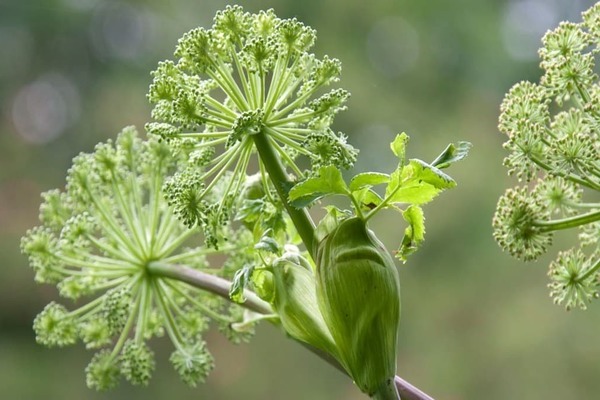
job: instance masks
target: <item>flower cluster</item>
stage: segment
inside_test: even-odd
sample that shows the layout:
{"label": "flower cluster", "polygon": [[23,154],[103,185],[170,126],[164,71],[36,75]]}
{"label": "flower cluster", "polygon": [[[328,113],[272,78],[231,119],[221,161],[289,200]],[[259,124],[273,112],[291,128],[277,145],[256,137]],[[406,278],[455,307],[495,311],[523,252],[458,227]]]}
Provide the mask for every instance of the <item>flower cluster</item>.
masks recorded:
{"label": "flower cluster", "polygon": [[[65,191],[53,190],[43,194],[44,201],[40,208],[41,226],[29,230],[22,240],[22,251],[28,256],[38,282],[56,284],[61,296],[76,301],[77,308],[71,310],[53,301],[35,318],[34,327],[39,343],[50,346],[66,346],[80,340],[90,349],[98,350],[86,369],[88,386],[100,390],[115,387],[121,376],[133,384],[147,384],[155,365],[153,354],[146,343],[150,338],[167,334],[175,348],[170,360],[184,382],[193,386],[203,381],[213,367],[213,359],[202,339],[202,332],[207,329],[209,320],[215,321],[235,340],[247,337],[248,331],[238,334],[230,328],[242,319],[237,305],[227,312],[223,302],[213,295],[169,277],[163,273],[179,263],[210,274],[230,276],[241,264],[225,269],[212,268],[207,257],[217,251],[209,247],[186,248],[202,238],[201,228],[188,229],[176,216],[160,192],[166,177],[189,158],[185,153],[172,154],[165,144],[153,139],[142,141],[133,128],[125,128],[114,141],[98,144],[93,153],[77,155],[69,172]],[[232,241],[228,243],[219,242],[221,250],[239,263],[243,263],[250,237],[223,225]]]}
{"label": "flower cluster", "polygon": [[583,308],[590,299],[596,297],[598,276],[598,227],[600,219],[600,203],[596,202],[600,191],[600,83],[595,72],[596,55],[600,49],[600,3],[583,13],[583,21],[579,23],[564,22],[543,37],[543,46],[539,52],[544,73],[539,83],[519,82],[508,92],[501,105],[499,128],[509,138],[504,146],[510,154],[503,161],[509,172],[525,183],[527,187],[510,189],[499,200],[493,222],[495,238],[502,248],[519,258],[527,261],[534,260],[547,251],[554,231],[579,227],[581,248],[560,253],[549,269],[551,295],[557,304],[563,304],[569,309],[575,306]]}
{"label": "flower cluster", "polygon": [[[350,93],[338,88],[325,93],[322,89],[338,81],[341,70],[341,61],[326,56],[320,60],[309,52],[315,41],[316,32],[295,19],[280,19],[270,10],[251,15],[238,6],[229,6],[216,14],[212,29],[197,28],[185,34],[179,41],[175,53],[178,60],[161,62],[153,73],[154,78],[147,98],[155,105],[151,116],[157,121],[146,125],[147,132],[159,136],[172,147],[189,146],[195,156],[190,159],[189,167],[193,172],[176,175],[165,191],[189,226],[202,222],[194,205],[200,203],[227,171],[233,171],[234,178],[224,190],[223,200],[213,212],[218,215],[226,206],[222,205],[239,194],[258,136],[264,136],[284,165],[299,180],[307,174],[296,163],[296,157],[305,156],[311,161],[312,171],[325,164],[348,169],[354,162],[358,152],[347,143],[345,135],[331,131],[330,126],[336,114],[344,109]],[[258,161],[263,172],[263,161]]]}

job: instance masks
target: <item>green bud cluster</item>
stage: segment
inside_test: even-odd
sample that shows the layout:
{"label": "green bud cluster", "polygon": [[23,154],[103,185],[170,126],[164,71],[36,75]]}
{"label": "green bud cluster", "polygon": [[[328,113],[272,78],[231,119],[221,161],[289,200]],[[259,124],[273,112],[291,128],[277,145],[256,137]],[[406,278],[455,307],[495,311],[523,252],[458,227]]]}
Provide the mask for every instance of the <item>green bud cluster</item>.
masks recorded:
{"label": "green bud cluster", "polygon": [[237,5],[228,7],[216,14],[211,29],[197,28],[187,33],[180,39],[175,52],[178,61],[163,61],[154,72],[148,98],[155,105],[151,115],[157,122],[147,124],[148,133],[159,136],[172,147],[178,147],[183,140],[195,151],[218,148],[217,156],[207,158],[201,167],[194,163],[194,176],[191,182],[189,174],[176,174],[165,189],[172,203],[176,204],[186,223],[191,226],[200,222],[198,216],[204,212],[204,198],[228,170],[233,171],[233,181],[224,189],[223,198],[237,198],[243,186],[243,179],[248,168],[254,146],[253,135],[265,135],[284,165],[301,180],[305,174],[296,164],[295,157],[306,156],[316,168],[324,164],[347,168],[355,162],[357,151],[347,143],[344,134],[333,132],[330,127],[336,114],[344,109],[350,93],[340,88],[323,93],[323,89],[339,80],[342,65],[338,60],[326,57],[319,59],[309,52],[316,39],[316,32],[295,19],[279,19],[272,10],[250,14]]}
{"label": "green bud cluster", "polygon": [[[114,387],[122,377],[135,385],[146,385],[155,367],[154,355],[146,343],[151,338],[167,334],[176,349],[170,360],[184,382],[192,386],[203,381],[215,364],[201,337],[210,319],[229,327],[243,319],[236,304],[228,313],[214,296],[181,282],[163,277],[155,266],[160,265],[163,269],[183,263],[190,267],[228,277],[240,264],[221,270],[211,267],[207,259],[217,246],[234,261],[241,262],[251,239],[247,234],[235,231],[218,218],[220,233],[211,235],[211,229],[188,228],[185,223],[177,219],[181,204],[171,204],[163,197],[161,189],[172,174],[187,163],[189,152],[173,152],[153,137],[146,142],[138,138],[134,128],[126,128],[114,140],[97,145],[94,153],[77,155],[68,174],[66,191],[52,190],[42,195],[43,201],[39,211],[42,225],[29,230],[22,240],[22,250],[28,257],[38,282],[56,284],[61,296],[74,300],[84,298],[84,302],[78,301],[74,310],[52,301],[35,319],[34,328],[38,342],[48,346],[67,346],[81,340],[87,348],[98,350],[86,370],[88,387],[102,390]],[[191,240],[201,240],[203,231],[211,240],[212,247],[186,248]],[[207,201],[207,212],[201,216],[203,228],[217,221],[211,208],[212,204]],[[219,190],[228,183],[222,181],[212,196],[220,196]],[[225,236],[235,240],[231,245],[223,240]],[[251,332],[246,331],[242,334],[247,338]],[[234,332],[231,337],[238,340]]]}
{"label": "green bud cluster", "polygon": [[[504,146],[510,154],[503,160],[510,174],[515,175],[525,186],[508,190],[499,200],[493,221],[494,236],[501,247],[515,257],[528,261],[535,260],[549,249],[554,231],[579,228],[580,248],[562,252],[550,266],[551,294],[557,304],[563,304],[569,309],[574,307],[585,308],[588,301],[597,295],[597,271],[600,267],[598,232],[600,225],[600,203],[595,202],[600,191],[600,84],[595,70],[596,56],[600,48],[600,3],[583,12],[583,21],[579,23],[563,22],[555,29],[546,33],[539,53],[541,60],[540,65],[544,72],[539,83],[519,82],[506,95],[501,106],[499,130],[509,138]],[[587,279],[580,279],[582,273]]]}

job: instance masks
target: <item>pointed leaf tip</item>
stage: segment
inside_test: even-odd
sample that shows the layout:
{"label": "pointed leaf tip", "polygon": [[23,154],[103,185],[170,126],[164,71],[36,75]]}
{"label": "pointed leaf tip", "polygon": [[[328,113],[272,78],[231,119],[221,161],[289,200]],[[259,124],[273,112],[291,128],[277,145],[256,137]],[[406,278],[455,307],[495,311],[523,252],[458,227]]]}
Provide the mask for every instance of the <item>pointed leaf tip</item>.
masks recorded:
{"label": "pointed leaf tip", "polygon": [[443,169],[448,167],[452,164],[465,158],[468,154],[472,146],[471,142],[464,141],[460,141],[455,144],[449,144],[446,148],[431,164],[433,166],[439,169]]}

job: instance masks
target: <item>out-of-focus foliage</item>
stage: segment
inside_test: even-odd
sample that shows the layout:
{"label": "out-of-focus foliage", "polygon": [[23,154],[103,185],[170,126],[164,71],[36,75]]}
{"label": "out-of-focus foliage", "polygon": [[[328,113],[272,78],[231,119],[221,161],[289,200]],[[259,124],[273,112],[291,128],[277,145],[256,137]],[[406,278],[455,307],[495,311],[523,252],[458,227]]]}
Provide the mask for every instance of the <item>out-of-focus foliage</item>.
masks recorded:
{"label": "out-of-focus foliage", "polygon": [[[400,271],[403,307],[398,366],[400,375],[439,399],[537,399],[594,398],[600,389],[598,381],[600,348],[593,339],[600,318],[592,313],[565,313],[548,298],[543,274],[504,255],[493,241],[490,221],[498,197],[510,183],[502,164],[504,138],[495,129],[502,96],[516,80],[539,80],[537,53],[544,32],[565,19],[576,21],[592,1],[532,0],[376,1],[308,0],[260,0],[243,6],[250,12],[273,7],[280,18],[295,17],[318,30],[317,57],[326,53],[343,61],[341,84],[352,93],[347,112],[339,113],[332,128],[349,134],[349,142],[361,150],[353,174],[368,170],[391,170],[397,162],[387,145],[401,131],[411,132],[410,156],[435,157],[438,149],[455,140],[470,140],[474,146],[471,156],[453,176],[460,185],[424,208],[430,222],[424,247]],[[77,0],[26,1],[10,0],[0,3],[0,227],[0,384],[4,397],[62,399],[208,398],[217,400],[234,398],[341,399],[364,398],[345,377],[270,327],[262,327],[251,345],[231,345],[210,331],[205,337],[218,362],[206,385],[188,390],[169,367],[158,367],[148,389],[124,386],[109,394],[92,393],[85,386],[83,367],[90,361],[84,347],[49,351],[35,344],[32,319],[45,305],[58,296],[51,286],[35,286],[32,272],[19,250],[19,237],[36,223],[39,193],[60,186],[73,156],[114,135],[124,126],[134,124],[141,128],[152,110],[145,97],[156,62],[169,57],[178,37],[196,26],[208,26],[215,12],[231,2],[216,0],[133,1]],[[371,226],[386,243],[397,243],[406,226],[389,224],[383,212]],[[171,348],[155,346],[157,365],[167,365]],[[564,249],[565,238],[556,234],[554,241]],[[551,259],[542,257],[538,263],[546,266]]]}

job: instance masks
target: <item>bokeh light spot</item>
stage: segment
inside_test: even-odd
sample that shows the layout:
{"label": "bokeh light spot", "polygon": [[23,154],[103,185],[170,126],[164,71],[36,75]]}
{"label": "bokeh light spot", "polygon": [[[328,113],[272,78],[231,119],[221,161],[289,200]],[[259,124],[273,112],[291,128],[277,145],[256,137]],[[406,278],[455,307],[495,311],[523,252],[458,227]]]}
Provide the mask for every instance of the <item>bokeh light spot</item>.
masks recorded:
{"label": "bokeh light spot", "polygon": [[150,32],[153,26],[152,21],[145,12],[129,4],[113,2],[114,3],[108,3],[96,8],[94,12],[90,29],[91,38],[95,54],[101,59],[118,59],[135,61],[146,49],[146,44],[149,40]]}
{"label": "bokeh light spot", "polygon": [[36,144],[43,144],[51,141],[59,136],[76,121],[79,115],[79,94],[75,86],[63,75],[56,73],[49,73],[20,89],[14,99],[12,106],[12,119],[17,132],[25,141]]}
{"label": "bokeh light spot", "polygon": [[34,40],[30,30],[23,26],[15,25],[0,25],[0,45],[3,55],[0,59],[0,79],[7,78],[18,75],[20,71],[30,63],[32,56],[34,45]]}
{"label": "bokeh light spot", "polygon": [[414,67],[419,55],[419,39],[416,30],[406,21],[402,18],[397,16],[392,16],[383,18],[375,23],[371,29],[367,37],[367,53],[372,66],[381,74],[388,79],[395,78]]}

